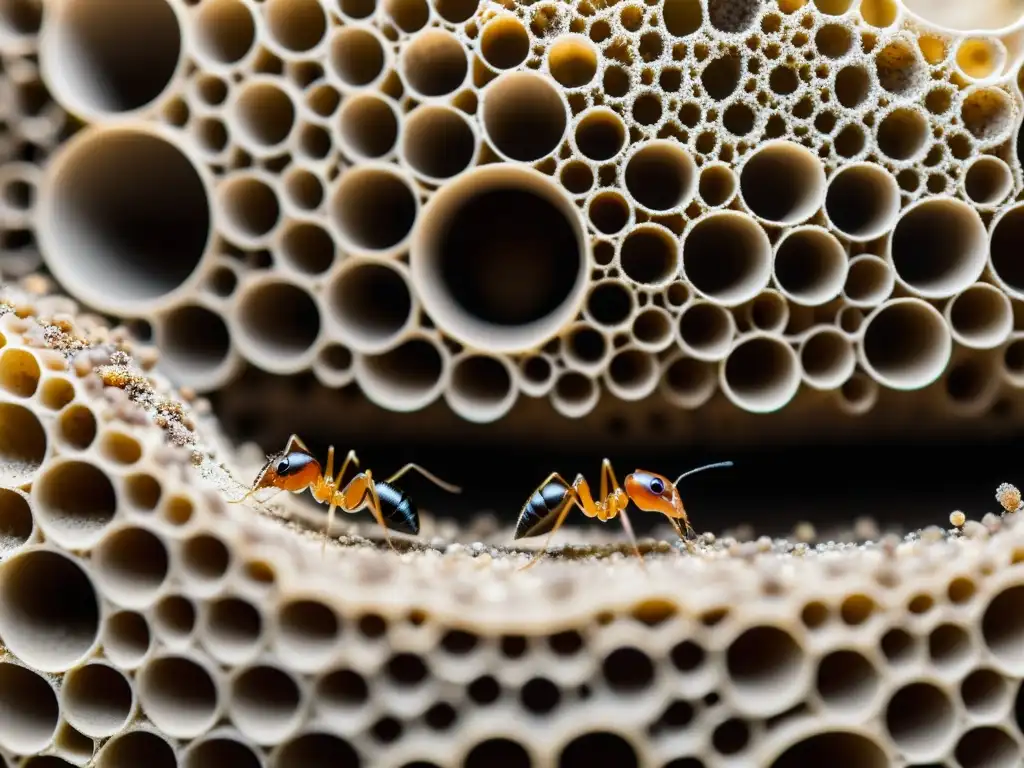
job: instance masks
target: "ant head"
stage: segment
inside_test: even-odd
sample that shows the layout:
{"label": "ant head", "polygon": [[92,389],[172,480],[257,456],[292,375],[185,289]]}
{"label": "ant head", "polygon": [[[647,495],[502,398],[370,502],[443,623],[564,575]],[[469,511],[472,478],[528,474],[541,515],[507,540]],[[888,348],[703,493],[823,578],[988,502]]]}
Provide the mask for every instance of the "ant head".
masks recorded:
{"label": "ant head", "polygon": [[320,464],[308,452],[300,450],[289,450],[271,456],[258,477],[254,486],[256,488],[276,488],[294,493],[302,492],[319,478],[321,474]]}
{"label": "ant head", "polygon": [[659,474],[639,469],[625,477],[624,487],[628,496],[642,511],[662,513],[669,517],[676,518],[683,516],[684,512],[681,499],[675,485],[667,478]]}

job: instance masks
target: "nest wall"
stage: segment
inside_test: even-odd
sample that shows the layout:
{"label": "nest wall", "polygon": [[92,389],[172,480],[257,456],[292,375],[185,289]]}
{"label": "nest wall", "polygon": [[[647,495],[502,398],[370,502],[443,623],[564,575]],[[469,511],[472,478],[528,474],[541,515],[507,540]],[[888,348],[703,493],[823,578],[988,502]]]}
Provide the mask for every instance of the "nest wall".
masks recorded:
{"label": "nest wall", "polygon": [[[647,545],[646,569],[618,554],[515,570],[527,557],[502,545],[508,531],[468,545],[437,536],[396,556],[353,534],[331,543],[265,509],[224,504],[226,485],[188,445],[175,446],[145,412],[93,370],[110,353],[69,360],[51,347],[32,319],[0,317],[0,636],[0,760],[5,766],[129,768],[143,764],[164,768],[335,766],[586,766],[727,766],[1016,766],[1024,753],[1024,532],[1017,512],[858,545],[761,540],[742,543],[705,534],[687,548]],[[186,418],[217,446],[216,422],[184,405]],[[165,376],[153,372],[158,397],[170,396]]]}
{"label": "nest wall", "polygon": [[656,408],[682,431],[709,420],[750,425],[749,414],[779,413],[780,432],[815,421],[853,429],[888,427],[912,394],[937,424],[998,429],[1021,421],[1019,390],[1024,384],[1024,285],[1013,255],[1024,221],[1019,136],[1021,35],[1013,26],[989,33],[946,30],[891,0],[599,2],[514,4],[413,0],[142,0],[126,12],[116,2],[18,0],[6,12],[9,66],[11,158],[39,157],[5,166],[1,208],[20,247],[4,261],[8,272],[40,258],[68,293],[97,310],[147,326],[164,353],[165,369],[180,384],[213,393],[248,370],[292,379],[305,373],[329,390],[354,386],[380,411],[417,414],[440,402],[455,423],[493,423],[517,408],[560,430]]}

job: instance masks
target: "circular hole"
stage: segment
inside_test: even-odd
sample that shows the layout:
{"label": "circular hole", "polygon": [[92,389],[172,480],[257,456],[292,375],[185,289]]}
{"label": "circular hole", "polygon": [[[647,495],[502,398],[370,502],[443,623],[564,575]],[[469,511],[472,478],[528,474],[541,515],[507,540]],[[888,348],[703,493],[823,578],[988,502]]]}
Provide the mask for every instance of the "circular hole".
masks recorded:
{"label": "circular hole", "polygon": [[550,46],[547,53],[550,72],[553,78],[565,88],[576,88],[584,86],[591,82],[597,73],[599,58],[598,52],[593,44],[583,36],[571,35],[556,39]]}
{"label": "circular hole", "polygon": [[240,0],[206,0],[196,10],[193,25],[193,33],[197,52],[204,58],[216,64],[229,65],[239,62],[252,50],[256,39],[256,28],[254,19],[248,6]]}
{"label": "circular hole", "polygon": [[925,67],[915,46],[903,40],[894,40],[873,56],[878,81],[883,89],[899,96],[909,96],[920,87],[925,77]]}
{"label": "circular hole", "polygon": [[882,303],[892,292],[894,285],[894,276],[891,269],[883,260],[871,255],[863,255],[850,260],[844,290],[847,300],[860,306],[872,306]]}
{"label": "circular hole", "polygon": [[461,24],[469,20],[477,11],[479,0],[434,0],[434,6],[439,16],[448,23],[456,25]]}
{"label": "circular hole", "polygon": [[93,554],[93,560],[96,570],[96,577],[108,594],[122,604],[132,608],[145,608],[152,602],[167,578],[169,563],[168,552],[162,540],[152,532],[139,527],[126,527],[105,537]]}
{"label": "circular hole", "polygon": [[1024,586],[1018,585],[1005,588],[991,600],[984,613],[982,621],[982,632],[985,643],[998,661],[1019,670],[1024,661]]}
{"label": "circular hole", "polygon": [[[149,105],[164,93],[174,78],[182,53],[182,32],[177,14],[166,0],[141,0],[126,6],[116,0],[67,3],[51,14],[41,52],[42,64],[48,85],[60,100],[74,112],[99,115],[130,112]],[[131,47],[123,44],[127,38],[136,42]]]}
{"label": "circular hole", "polygon": [[367,682],[361,675],[349,670],[335,670],[322,677],[317,685],[315,701],[325,710],[343,712],[362,706],[368,698],[369,690]]}
{"label": "circular hole", "polygon": [[121,734],[107,742],[96,758],[96,768],[128,768],[132,766],[145,765],[149,768],[176,768],[177,762],[174,750],[168,742],[159,735],[150,731],[136,730]]}
{"label": "circular hole", "polygon": [[891,260],[896,273],[910,288],[928,298],[945,298],[967,288],[979,278],[985,266],[987,255],[987,237],[984,224],[976,211],[965,203],[951,199],[933,199],[923,201],[906,209],[895,226],[890,243]]}
{"label": "circular hole", "polygon": [[332,652],[341,630],[341,625],[338,617],[329,607],[318,601],[306,599],[300,599],[288,603],[281,608],[278,616],[279,634],[277,639],[284,653],[288,656],[300,655],[304,657],[303,664],[318,664],[326,660]]}
{"label": "circular hole", "polygon": [[591,287],[586,304],[587,314],[594,323],[609,328],[619,327],[629,320],[632,315],[634,307],[634,300],[632,294],[625,284],[617,280],[607,280],[595,284]]}
{"label": "circular hole", "polygon": [[763,146],[748,158],[740,173],[739,187],[745,203],[756,216],[771,222],[781,224],[793,224],[807,219],[817,211],[824,199],[826,182],[823,168],[817,157],[807,149],[789,142],[773,142]]}
{"label": "circular hole", "polygon": [[282,282],[266,282],[249,289],[238,303],[239,321],[237,325],[240,338],[259,349],[265,355],[286,359],[304,356],[311,348],[319,335],[320,325],[319,309],[311,295],[298,286]]}
{"label": "circular hole", "polygon": [[885,751],[869,737],[856,733],[834,730],[816,733],[801,740],[789,747],[771,764],[771,768],[800,768],[813,765],[827,765],[831,768],[885,768],[891,764]]}
{"label": "circular hole", "polygon": [[640,312],[633,320],[632,333],[637,343],[652,348],[664,348],[670,343],[672,332],[672,321],[670,315],[665,311],[656,307],[650,307]]}
{"label": "circular hole", "polygon": [[[145,129],[123,127],[90,129],[64,145],[59,158],[49,166],[50,177],[61,181],[42,202],[41,220],[61,223],[41,227],[38,234],[49,267],[60,282],[80,298],[110,311],[129,311],[177,291],[196,273],[211,237],[211,212],[206,186],[195,165],[175,144]],[[103,279],[116,273],[117,280]]]}
{"label": "circular hole", "polygon": [[47,550],[33,550],[16,554],[6,561],[0,573],[0,629],[6,646],[24,662],[42,671],[57,672],[66,670],[85,656],[95,644],[99,633],[99,601],[92,584],[82,568],[66,556]]}
{"label": "circular hole", "polygon": [[624,737],[609,732],[589,732],[576,737],[565,746],[559,756],[558,763],[559,768],[582,768],[602,764],[613,765],[617,768],[637,768],[640,764],[635,750]]}
{"label": "circular hole", "polygon": [[750,700],[747,706],[756,705],[756,701],[769,699],[774,712],[779,708],[779,696],[794,688],[799,681],[803,653],[796,641],[786,632],[776,627],[760,626],[748,629],[729,646],[726,657],[728,671],[739,693]]}
{"label": "circular hole", "polygon": [[880,121],[877,131],[877,144],[883,154],[896,161],[908,161],[921,153],[926,146],[930,133],[928,122],[924,115],[914,109],[900,108],[892,111]]}
{"label": "circular hole", "polygon": [[11,403],[0,402],[0,483],[7,486],[16,487],[29,483],[42,465],[47,452],[47,442],[46,433],[38,417],[29,408]]}
{"label": "circular hole", "polygon": [[316,223],[295,221],[288,224],[282,234],[279,252],[284,259],[299,272],[306,275],[320,275],[328,271],[334,263],[335,255],[335,243],[328,231]]}
{"label": "circular hole", "polygon": [[4,712],[4,717],[0,724],[0,745],[9,750],[25,754],[41,751],[49,745],[57,729],[60,713],[56,695],[52,687],[43,677],[24,667],[11,663],[0,663],[0,707]]}
{"label": "circular hole", "polygon": [[277,225],[280,219],[281,211],[275,190],[266,181],[250,176],[238,176],[224,181],[219,190],[218,200],[225,224],[232,230],[230,234],[239,240],[256,241],[268,235]]}
{"label": "circular hole", "polygon": [[1009,689],[1006,679],[993,670],[983,668],[975,670],[966,676],[960,686],[961,697],[967,710],[976,716],[993,716],[1000,712],[1008,699]]}
{"label": "circular hole", "polygon": [[496,69],[502,70],[515,68],[525,61],[529,53],[530,43],[529,33],[518,19],[510,15],[503,15],[488,22],[483,28],[480,44],[480,52],[486,62]]}
{"label": "circular hole", "polygon": [[401,64],[406,83],[412,91],[426,98],[437,98],[453,93],[463,85],[469,72],[469,66],[464,48],[454,34],[438,29],[428,29],[418,34],[403,47]]}
{"label": "circular hole", "polygon": [[62,441],[74,450],[83,451],[87,449],[95,439],[97,432],[96,418],[90,408],[81,404],[72,404],[64,409],[59,415],[57,424]]}
{"label": "circular hole", "polygon": [[666,211],[684,207],[693,196],[696,167],[691,156],[681,145],[667,140],[647,143],[632,155],[625,166],[624,179],[627,190],[640,205],[655,211]]}
{"label": "circular hole", "polygon": [[436,180],[448,179],[468,169],[473,162],[477,151],[476,136],[468,120],[457,110],[443,106],[421,105],[406,116],[402,138],[402,155],[413,171],[429,179]]}
{"label": "circular hole", "polygon": [[332,221],[351,246],[365,250],[388,250],[399,245],[408,237],[416,221],[418,204],[414,192],[404,177],[383,167],[368,168],[364,167],[350,170],[342,176],[332,196],[330,204]]}
{"label": "circular hole", "polygon": [[979,141],[989,142],[1009,132],[1014,124],[1015,108],[1009,96],[1000,89],[993,87],[973,90],[964,98],[961,109],[961,115],[964,125],[973,137]]}
{"label": "circular hole", "polygon": [[384,5],[385,11],[399,28],[407,34],[412,34],[423,28],[430,19],[430,8],[425,0],[385,0]]}
{"label": "circular hole", "polygon": [[624,229],[630,218],[630,206],[623,196],[616,192],[609,191],[600,193],[591,200],[588,210],[590,222],[598,232],[609,235],[613,235]]}
{"label": "circular hole", "polygon": [[498,358],[485,355],[472,354],[461,358],[453,365],[450,386],[446,396],[453,407],[467,419],[475,421],[493,421],[506,413],[514,401],[515,385],[507,364]]}
{"label": "circular hole", "polygon": [[711,363],[688,357],[678,357],[666,367],[663,376],[663,392],[677,407],[693,409],[699,407],[709,400],[717,388],[716,373]]}
{"label": "circular hole", "polygon": [[488,86],[483,95],[482,122],[488,138],[496,150],[513,161],[532,162],[542,159],[556,150],[565,135],[568,118],[565,105],[557,90],[541,76],[526,72],[516,72],[503,75]]}
{"label": "circular hole", "polygon": [[595,108],[584,113],[575,127],[574,137],[578,151],[590,160],[601,162],[610,160],[624,148],[627,139],[625,126],[619,116],[608,108]]}
{"label": "circular hole", "polygon": [[216,716],[218,701],[217,687],[207,670],[185,656],[165,656],[151,661],[139,672],[137,679],[137,691],[142,707],[155,726],[168,735],[177,738],[191,738],[211,727]]}
{"label": "circular hole", "polygon": [[224,318],[218,313],[199,305],[187,304],[178,306],[164,316],[163,321],[159,326],[161,339],[160,347],[162,364],[181,380],[201,380],[207,376],[213,376],[227,360],[231,346],[231,338]]}
{"label": "circular hole", "polygon": [[504,768],[529,768],[533,763],[530,755],[524,747],[514,741],[502,738],[493,738],[480,742],[469,750],[461,764],[463,768],[485,768],[500,765]]}
{"label": "circular hole", "polygon": [[943,691],[930,683],[916,682],[900,688],[889,701],[886,712],[886,723],[890,734],[900,749],[909,756],[924,756],[934,754],[942,754],[943,739],[954,732],[954,710],[951,702]]}
{"label": "circular hole", "polygon": [[247,601],[234,597],[225,597],[209,603],[206,609],[204,643],[208,650],[223,663],[237,663],[244,660],[258,648],[262,637],[263,621],[259,610]]}
{"label": "circular hole", "polygon": [[40,401],[49,409],[56,411],[61,409],[74,400],[76,394],[74,386],[69,380],[58,377],[44,379],[40,395]]}
{"label": "circular hole", "polygon": [[14,490],[0,488],[0,554],[7,555],[26,544],[33,533],[34,525],[31,508],[26,498]]}
{"label": "circular hole", "polygon": [[883,305],[865,321],[862,345],[864,363],[869,373],[881,383],[895,389],[912,390],[924,387],[935,381],[945,369],[952,351],[952,342],[947,325],[941,315],[929,305],[913,299],[898,299]]}
{"label": "circular hole", "polygon": [[184,541],[181,550],[181,559],[189,578],[194,581],[206,583],[219,582],[226,572],[230,564],[231,556],[227,546],[218,538],[209,534],[198,534]]}
{"label": "circular hole", "polygon": [[399,131],[399,120],[394,108],[389,102],[380,96],[372,94],[362,94],[346,100],[342,106],[338,117],[340,136],[348,153],[356,158],[374,159],[383,157],[390,153],[397,143]]}
{"label": "circular hole", "polygon": [[686,308],[680,316],[678,327],[683,347],[692,355],[700,360],[715,361],[722,359],[728,354],[735,331],[735,324],[731,314],[724,308],[714,303],[705,301],[697,301]]}
{"label": "circular hole", "polygon": [[997,158],[989,156],[981,156],[974,160],[968,168],[964,177],[964,190],[968,198],[977,205],[988,206],[996,205],[1003,201],[1012,190],[1013,186],[1012,173],[1006,163]]}
{"label": "circular hole", "polygon": [[991,349],[1004,342],[1013,329],[1013,310],[1010,302],[1006,295],[996,287],[981,282],[970,287],[952,299],[947,308],[949,323],[955,338],[962,344],[972,348]]}
{"label": "circular hole", "polygon": [[772,336],[754,336],[738,343],[729,354],[721,371],[722,388],[736,404],[748,411],[756,413],[769,413],[780,409],[790,402],[797,392],[800,382],[798,362],[795,353],[786,343]]}
{"label": "circular hole", "polygon": [[839,650],[831,653],[824,657],[819,664],[817,675],[817,689],[822,698],[830,708],[841,710],[859,710],[867,706],[872,702],[880,684],[878,672],[870,662],[859,652],[850,650]]}
{"label": "circular hole", "polygon": [[292,168],[283,179],[283,188],[287,201],[297,208],[303,211],[313,211],[319,208],[325,198],[325,192],[323,184],[319,178],[310,171],[300,168]]}
{"label": "circular hole", "polygon": [[771,247],[767,237],[759,225],[746,215],[730,211],[713,213],[699,220],[685,236],[682,255],[683,271],[694,288],[713,300],[728,306],[734,306],[754,298],[765,288],[769,280],[772,266]]}
{"label": "circular hole", "polygon": [[333,283],[328,295],[329,305],[338,325],[337,330],[342,336],[341,340],[351,348],[363,352],[379,352],[393,345],[412,318],[412,297],[406,278],[387,262],[353,260],[348,262]]}
{"label": "circular hole", "polygon": [[275,83],[270,81],[258,81],[246,84],[238,94],[233,109],[235,135],[248,148],[260,152],[275,148],[287,141],[296,123],[296,107],[290,95]]}
{"label": "circular hole", "polygon": [[581,195],[590,191],[594,184],[595,180],[593,171],[590,166],[581,161],[571,161],[562,167],[559,178],[562,185],[573,195]]}
{"label": "circular hole", "polygon": [[221,768],[226,765],[232,768],[259,768],[262,764],[260,759],[252,748],[232,738],[226,737],[208,737],[204,740],[193,742],[186,751],[182,759],[183,768]]}
{"label": "circular hole", "polygon": [[679,260],[677,240],[668,229],[654,224],[636,226],[627,234],[622,243],[620,253],[620,265],[625,276],[634,282],[645,285],[663,285],[676,277],[679,269]]}
{"label": "circular hole", "polygon": [[360,767],[361,761],[358,754],[352,746],[342,738],[327,733],[315,732],[307,732],[282,744],[277,751],[277,765],[282,767],[287,766],[303,766],[307,768],[326,768],[333,766]]}
{"label": "circular hole", "polygon": [[1011,291],[1016,294],[1024,293],[1024,264],[1017,256],[1019,250],[1018,245],[1024,235],[1024,205],[1019,204],[1009,208],[998,217],[992,226],[990,241],[990,263],[995,276]]}
{"label": "circular hole", "polygon": [[735,174],[729,166],[722,164],[712,164],[703,166],[700,175],[698,189],[701,198],[708,207],[718,207],[726,204],[735,196],[737,188],[737,180]]}
{"label": "circular hole", "polygon": [[131,684],[122,673],[113,667],[103,664],[94,663],[73,670],[66,675],[61,691],[64,714],[70,724],[84,735],[96,738],[108,737],[117,733],[123,728],[131,713],[134,698]]}
{"label": "circular hole", "polygon": [[328,20],[319,0],[267,0],[263,5],[264,17],[267,29],[272,40],[287,51],[293,53],[305,53],[316,47],[326,35]]}
{"label": "circular hole", "polygon": [[[538,172],[502,164],[481,166],[436,193],[423,213],[424,226],[418,231],[410,258],[412,275],[426,310],[437,324],[460,342],[495,353],[534,348],[555,334],[577,313],[589,280],[589,259],[585,256],[586,241],[577,210],[557,187]],[[516,218],[509,218],[508,211],[517,211]]]}
{"label": "circular hole", "polygon": [[179,595],[169,595],[160,599],[154,610],[154,627],[158,636],[168,645],[179,645],[188,641],[193,632],[195,626],[196,612],[195,607],[191,601]]}
{"label": "circular hole", "polygon": [[386,61],[384,44],[375,33],[366,28],[354,26],[347,26],[338,30],[332,38],[328,55],[328,67],[344,86],[359,88],[368,86],[380,76],[384,69]]}
{"label": "circular hole", "polygon": [[113,485],[107,475],[95,465],[86,462],[65,460],[49,464],[48,470],[36,481],[33,491],[38,522],[56,543],[74,547],[89,546],[99,538],[116,513],[117,500]]}
{"label": "circular hole", "polygon": [[297,683],[290,674],[281,669],[266,665],[261,665],[242,670],[232,682],[229,708],[231,719],[243,734],[263,744],[271,744],[281,741],[293,732],[300,715],[301,692]]}
{"label": "circular hole", "polygon": [[356,363],[357,369],[364,392],[369,398],[376,398],[384,407],[417,410],[435,399],[439,392],[438,387],[445,370],[445,361],[437,346],[426,338],[413,337],[394,349],[376,356],[364,358]]}
{"label": "circular hole", "polygon": [[599,394],[597,385],[593,380],[578,372],[569,371],[562,374],[557,379],[551,396],[552,403],[559,412],[570,418],[578,418],[590,412],[596,404]]}
{"label": "circular hole", "polygon": [[955,754],[957,761],[962,768],[1012,768],[1021,764],[1021,750],[1013,738],[1005,731],[999,728],[986,726],[968,731],[960,740],[956,747]]}
{"label": "circular hole", "polygon": [[140,614],[130,611],[120,611],[108,617],[104,630],[102,640],[104,651],[111,661],[121,667],[132,668],[138,665],[148,653],[151,641],[149,628],[145,618]]}
{"label": "circular hole", "polygon": [[35,394],[40,381],[41,371],[38,360],[32,353],[25,350],[12,348],[4,351],[0,356],[0,387],[16,397],[27,398]]}
{"label": "circular hole", "polygon": [[841,243],[824,229],[814,228],[793,229],[777,244],[774,262],[774,274],[780,288],[787,297],[799,304],[807,306],[817,306],[832,300],[842,291],[847,275],[847,254]]}
{"label": "circular hole", "polygon": [[800,361],[805,380],[812,386],[826,391],[835,389],[847,381],[855,370],[856,358],[853,347],[841,331],[827,327],[807,337],[800,349]]}

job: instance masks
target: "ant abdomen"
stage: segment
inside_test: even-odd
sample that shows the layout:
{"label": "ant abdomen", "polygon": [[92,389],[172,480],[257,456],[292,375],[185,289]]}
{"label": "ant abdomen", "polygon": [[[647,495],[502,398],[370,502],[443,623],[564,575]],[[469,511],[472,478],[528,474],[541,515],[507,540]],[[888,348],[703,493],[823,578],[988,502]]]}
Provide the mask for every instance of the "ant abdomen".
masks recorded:
{"label": "ant abdomen", "polygon": [[388,528],[397,532],[415,535],[419,533],[420,524],[418,510],[414,502],[405,491],[384,481],[375,481],[374,486],[380,502],[380,511],[385,524]]}

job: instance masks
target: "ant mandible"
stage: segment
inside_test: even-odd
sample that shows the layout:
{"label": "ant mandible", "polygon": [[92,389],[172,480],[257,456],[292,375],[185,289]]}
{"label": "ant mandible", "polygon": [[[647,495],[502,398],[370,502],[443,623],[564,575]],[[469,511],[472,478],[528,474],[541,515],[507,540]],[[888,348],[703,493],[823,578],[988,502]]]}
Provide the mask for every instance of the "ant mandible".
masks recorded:
{"label": "ant mandible", "polygon": [[336,508],[351,514],[368,507],[383,531],[389,547],[394,548],[388,533],[389,529],[413,535],[418,534],[420,525],[417,507],[407,493],[393,484],[398,478],[413,469],[449,493],[462,493],[460,488],[445,482],[414,463],[407,464],[385,480],[374,480],[371,470],[361,471],[342,487],[343,478],[350,464],[358,468],[361,464],[354,450],[349,451],[337,475],[333,474],[335,447],[331,445],[327,453],[326,471],[322,471],[319,463],[297,435],[292,434],[283,452],[270,456],[250,489],[242,498],[229,503],[241,503],[260,489],[269,488],[300,494],[308,488],[316,501],[321,504],[329,504],[324,543],[332,525]]}
{"label": "ant mandible", "polygon": [[[733,462],[727,461],[706,465],[683,473],[673,484],[664,476],[649,471],[637,469],[625,478],[624,487],[619,484],[609,460],[604,458],[602,465],[600,495],[596,501],[586,479],[579,473],[571,486],[559,473],[554,472],[537,488],[524,505],[517,521],[514,540],[550,533],[545,544],[521,570],[533,566],[547,550],[552,538],[574,505],[587,516],[605,522],[619,515],[637,557],[643,559],[625,509],[632,500],[641,511],[662,513],[667,517],[679,536],[684,539],[693,532],[677,488],[678,483],[687,476],[707,469],[733,466]],[[680,519],[685,527],[685,535],[680,523]]]}

